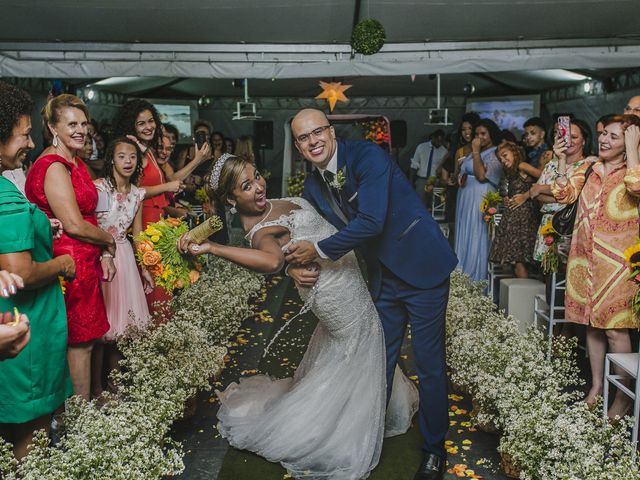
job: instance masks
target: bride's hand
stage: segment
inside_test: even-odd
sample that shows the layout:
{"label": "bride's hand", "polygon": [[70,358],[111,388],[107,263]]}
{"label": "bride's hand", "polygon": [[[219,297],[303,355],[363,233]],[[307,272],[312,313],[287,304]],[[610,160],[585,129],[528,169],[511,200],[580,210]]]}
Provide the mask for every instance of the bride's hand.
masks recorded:
{"label": "bride's hand", "polygon": [[312,263],[306,266],[296,265],[290,265],[286,270],[286,274],[293,279],[298,287],[309,288],[313,287],[319,278],[320,272],[320,266],[316,263]]}
{"label": "bride's hand", "polygon": [[191,243],[188,247],[188,252],[193,255],[201,255],[207,253],[212,253],[212,249],[214,245],[213,242],[206,241],[199,245],[195,243]]}
{"label": "bride's hand", "polygon": [[198,246],[191,238],[188,233],[184,233],[178,240],[176,246],[179,252],[184,254],[187,253],[192,253],[189,248],[192,246]]}

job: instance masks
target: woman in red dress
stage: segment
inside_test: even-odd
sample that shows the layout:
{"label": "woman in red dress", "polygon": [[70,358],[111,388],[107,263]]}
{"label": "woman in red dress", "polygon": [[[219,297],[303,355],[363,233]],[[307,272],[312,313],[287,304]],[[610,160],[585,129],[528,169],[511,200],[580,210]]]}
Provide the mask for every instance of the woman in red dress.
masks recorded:
{"label": "woman in red dress", "polygon": [[98,201],[98,194],[85,165],[76,154],[84,146],[89,115],[86,105],[76,96],[64,94],[50,100],[43,112],[43,117],[52,138],[52,145],[44,150],[30,170],[25,187],[27,198],[36,205],[50,218],[57,218],[63,224],[64,232],[53,244],[54,257],[65,254],[71,255],[76,265],[76,278],[66,285],[65,301],[68,324],[68,358],[74,393],[88,400],[90,396],[92,354],[95,341],[103,336],[109,328],[103,298],[99,284],[100,280],[111,281],[116,272],[113,262],[116,245],[113,236],[98,227],[95,212]]}

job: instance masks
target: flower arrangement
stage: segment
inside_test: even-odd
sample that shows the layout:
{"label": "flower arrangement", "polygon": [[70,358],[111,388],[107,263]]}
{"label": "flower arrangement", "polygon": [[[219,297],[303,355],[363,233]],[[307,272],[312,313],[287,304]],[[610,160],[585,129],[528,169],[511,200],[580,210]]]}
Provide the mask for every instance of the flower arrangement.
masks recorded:
{"label": "flower arrangement", "polygon": [[495,225],[495,221],[494,216],[498,212],[498,208],[502,203],[502,198],[498,192],[488,191],[484,196],[480,206],[480,211],[483,216],[485,222],[490,225]]}
{"label": "flower arrangement", "polygon": [[640,239],[635,244],[624,251],[625,258],[629,265],[630,271],[630,275],[629,280],[635,283],[639,287],[632,300],[632,307],[636,316],[640,316]]}
{"label": "flower arrangement", "polygon": [[431,193],[436,185],[438,180],[436,176],[432,175],[427,178],[426,183],[424,188],[426,193]]}
{"label": "flower arrangement", "polygon": [[385,42],[386,36],[384,28],[378,20],[372,19],[366,19],[358,23],[353,30],[351,41],[351,45],[355,52],[367,55],[371,55],[376,53],[381,49]]}
{"label": "flower arrangement", "polygon": [[547,274],[555,273],[558,271],[559,263],[559,258],[558,243],[560,239],[560,235],[553,229],[551,218],[547,223],[541,227],[539,233],[543,238],[546,249],[541,259],[541,265],[544,273]]}
{"label": "flower arrangement", "polygon": [[381,117],[374,120],[369,120],[356,123],[364,128],[363,135],[365,140],[373,142],[379,145],[390,143],[390,133],[388,123]]}
{"label": "flower arrangement", "polygon": [[482,293],[484,282],[474,283],[458,270],[451,276],[451,288],[447,313],[447,363],[451,371],[450,377],[454,384],[462,385],[472,396],[476,405],[474,422],[479,425],[490,425],[501,433],[499,449],[509,473],[525,480],[571,480],[592,478],[605,479],[640,479],[640,464],[632,455],[635,447],[631,444],[627,429],[630,421],[625,420],[612,424],[603,418],[599,409],[590,410],[586,408],[576,387],[582,384],[575,358],[575,340],[567,340],[560,336],[554,338],[551,359],[546,358],[547,346],[542,333],[534,328],[523,334],[518,331],[515,321],[497,310],[491,299]]}
{"label": "flower arrangement", "polygon": [[304,187],[304,182],[306,177],[306,173],[302,170],[300,170],[288,178],[288,182],[287,195],[290,197],[301,197],[303,193]]}
{"label": "flower arrangement", "polygon": [[184,221],[170,217],[148,225],[146,229],[135,237],[136,247],[136,256],[139,262],[153,275],[155,283],[170,293],[175,289],[185,288],[197,281],[204,262],[203,258],[181,255],[175,246],[180,236],[188,231],[188,226]]}
{"label": "flower arrangement", "polygon": [[[20,464],[14,459],[11,445],[0,438],[0,477],[6,480],[48,479],[119,480],[154,480],[179,475],[184,469],[182,447],[168,436],[173,422],[183,415],[185,401],[199,389],[209,388],[209,379],[221,371],[227,349],[211,339],[222,338],[229,332],[218,331],[224,317],[237,325],[250,309],[250,298],[258,293],[261,282],[259,276],[220,259],[214,259],[212,271],[207,273],[207,284],[215,290],[199,308],[206,308],[219,321],[208,321],[202,313],[190,317],[185,309],[186,297],[170,323],[159,325],[150,324],[145,330],[134,329],[131,334],[118,340],[118,345],[124,356],[121,372],[113,375],[118,391],[102,408],[98,408],[96,401],[88,402],[75,398],[69,399],[64,419],[65,431],[57,447],[51,447],[45,431],[38,431],[27,455]],[[193,298],[188,289],[181,292],[178,301],[186,294],[191,302]]]}

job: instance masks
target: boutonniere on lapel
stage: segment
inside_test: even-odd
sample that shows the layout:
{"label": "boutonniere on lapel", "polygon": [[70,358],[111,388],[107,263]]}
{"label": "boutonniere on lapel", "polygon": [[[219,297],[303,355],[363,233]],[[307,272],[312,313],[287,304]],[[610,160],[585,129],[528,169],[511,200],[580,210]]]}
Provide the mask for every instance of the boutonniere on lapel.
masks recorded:
{"label": "boutonniere on lapel", "polygon": [[337,172],[333,180],[330,184],[332,188],[337,189],[335,190],[340,191],[343,189],[346,182],[346,178],[344,168],[342,169],[337,171]]}

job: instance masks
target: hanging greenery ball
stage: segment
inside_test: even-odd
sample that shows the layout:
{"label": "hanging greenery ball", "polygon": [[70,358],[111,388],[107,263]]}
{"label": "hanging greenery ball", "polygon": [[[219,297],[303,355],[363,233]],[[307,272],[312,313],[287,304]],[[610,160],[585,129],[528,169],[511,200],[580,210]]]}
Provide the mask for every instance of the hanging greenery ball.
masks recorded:
{"label": "hanging greenery ball", "polygon": [[352,34],[351,45],[355,52],[367,55],[371,55],[376,53],[381,49],[385,42],[386,37],[384,28],[378,20],[372,19],[367,19],[359,22],[355,27]]}

